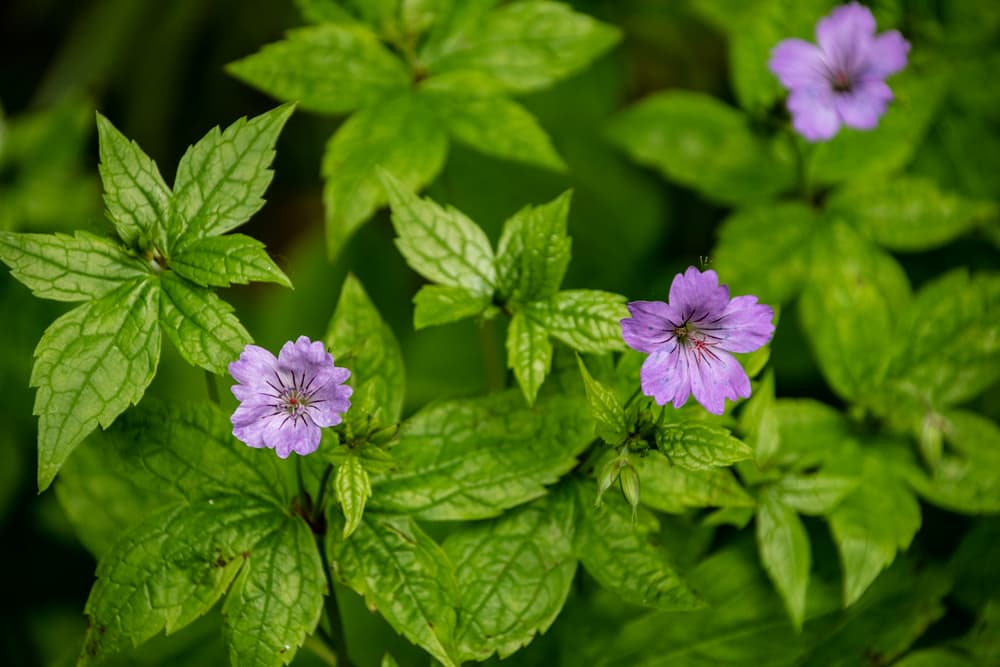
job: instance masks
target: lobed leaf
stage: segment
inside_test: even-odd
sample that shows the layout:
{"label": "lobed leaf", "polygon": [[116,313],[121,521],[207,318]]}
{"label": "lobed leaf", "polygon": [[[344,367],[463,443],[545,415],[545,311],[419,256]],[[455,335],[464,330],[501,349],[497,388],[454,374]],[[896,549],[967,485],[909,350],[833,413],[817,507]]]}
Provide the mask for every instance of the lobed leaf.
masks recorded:
{"label": "lobed leaf", "polygon": [[392,172],[407,189],[417,190],[432,181],[443,166],[447,152],[448,138],[433,109],[420,97],[408,91],[385,99],[378,104],[361,109],[342,124],[328,142],[322,164],[328,250],[332,258],[336,257],[356,230],[381,206],[388,201],[385,189],[378,176],[379,166]]}
{"label": "lobed leaf", "polygon": [[255,281],[276,283],[291,288],[291,282],[285,273],[277,266],[264,249],[264,244],[251,237],[240,234],[229,234],[222,236],[211,236],[194,241],[170,259],[170,267],[179,275],[203,287],[228,287],[232,284],[248,284]]}
{"label": "lobed leaf", "polygon": [[66,459],[77,445],[99,425],[106,428],[126,409],[139,401],[154,376],[160,353],[160,332],[156,317],[160,293],[154,281],[137,279],[123,285],[99,299],[86,303],[63,315],[50,325],[36,347],[30,385],[38,388],[33,413],[39,416],[38,437],[38,483],[40,491],[46,489]]}
{"label": "lobed leaf", "polygon": [[572,192],[566,191],[553,201],[543,205],[525,207],[505,222],[496,257],[498,289],[503,298],[523,303],[548,299],[554,296],[562,282],[571,257],[571,241],[566,232],[566,225]]}
{"label": "lobed leaf", "polygon": [[247,222],[264,204],[262,196],[273,177],[273,172],[269,167],[275,156],[274,146],[281,131],[294,109],[294,105],[286,104],[251,119],[241,118],[222,131],[216,126],[185,153],[178,164],[171,204],[170,232],[173,250],[180,252],[199,239],[223,234]]}
{"label": "lobed leaf", "polygon": [[604,291],[579,289],[560,291],[546,301],[538,301],[528,304],[525,310],[541,323],[552,336],[578,352],[595,353],[622,350],[625,346],[621,333],[620,320],[629,316],[625,297]]}
{"label": "lobed leaf", "polygon": [[399,444],[392,451],[400,469],[392,474],[377,476],[373,481],[372,507],[383,511],[405,512],[426,520],[461,520],[486,518],[498,515],[504,510],[540,497],[546,493],[545,485],[553,483],[576,465],[576,457],[589,443],[593,427],[578,400],[568,397],[545,398],[528,408],[519,392],[508,391],[482,398],[438,402],[419,411],[402,425]]}
{"label": "lobed leaf", "polygon": [[30,288],[36,297],[62,301],[84,301],[101,298],[118,288],[124,283],[147,275],[148,271],[141,261],[126,253],[119,243],[81,231],[71,236],[64,234],[22,234],[0,231],[0,260],[10,267],[12,276]]}

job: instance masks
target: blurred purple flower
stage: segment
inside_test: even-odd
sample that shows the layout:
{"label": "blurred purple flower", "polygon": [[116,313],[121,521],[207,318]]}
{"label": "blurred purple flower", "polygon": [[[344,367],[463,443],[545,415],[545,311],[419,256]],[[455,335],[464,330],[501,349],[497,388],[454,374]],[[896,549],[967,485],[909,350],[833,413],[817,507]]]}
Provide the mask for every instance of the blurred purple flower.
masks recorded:
{"label": "blurred purple flower", "polygon": [[712,270],[702,272],[690,266],[685,273],[676,275],[670,287],[668,303],[657,301],[638,301],[627,304],[632,317],[621,320],[623,338],[630,347],[650,355],[643,364],[640,375],[642,391],[661,405],[672,401],[675,408],[683,407],[690,394],[711,413],[723,414],[725,399],[748,398],[751,392],[750,382],[743,368],[728,352],[751,352],[765,345],[774,332],[772,307],[758,303],[756,296],[741,296],[730,299],[727,286],[718,284],[718,275]]}
{"label": "blurred purple flower", "polygon": [[228,370],[238,383],[231,390],[240,403],[231,418],[234,436],[253,448],[274,448],[279,457],[286,459],[293,450],[303,456],[317,450],[321,437],[321,427],[338,425],[349,408],[352,388],[343,384],[351,374],[347,369],[335,366],[333,357],[327,352],[321,342],[313,342],[305,336],[284,344],[277,358],[267,350],[255,345],[247,345],[238,360],[229,364]]}
{"label": "blurred purple flower", "polygon": [[801,39],[786,39],[777,44],[772,51],[769,68],[790,92],[787,102],[794,129],[809,141],[828,140],[836,134],[842,124],[861,130],[875,129],[893,95],[884,78],[905,68],[910,45],[896,30],[875,34],[875,20],[870,10],[856,2],[838,7],[818,22],[816,29],[817,46]]}

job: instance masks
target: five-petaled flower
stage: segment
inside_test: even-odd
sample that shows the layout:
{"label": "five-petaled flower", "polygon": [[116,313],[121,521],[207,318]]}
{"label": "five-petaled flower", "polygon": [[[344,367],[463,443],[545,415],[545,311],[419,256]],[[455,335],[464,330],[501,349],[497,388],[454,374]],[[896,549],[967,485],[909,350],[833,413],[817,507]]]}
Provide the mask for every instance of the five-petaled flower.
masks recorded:
{"label": "five-petaled flower", "polygon": [[895,30],[875,35],[875,19],[869,9],[854,2],[836,8],[818,22],[816,29],[817,46],[801,39],[785,39],[774,47],[768,67],[790,92],[787,102],[794,129],[810,142],[831,139],[843,124],[856,129],[867,130],[875,128],[893,95],[884,78],[905,68],[910,44]]}
{"label": "five-petaled flower", "polygon": [[657,301],[638,301],[627,304],[632,317],[621,320],[623,338],[630,347],[650,355],[643,364],[640,374],[642,391],[661,405],[671,402],[678,408],[684,405],[691,394],[711,413],[723,414],[725,399],[749,398],[751,389],[746,372],[729,352],[751,352],[765,345],[773,335],[773,311],[770,306],[759,304],[756,296],[740,296],[730,299],[728,286],[718,284],[718,277],[714,270],[701,271],[690,266],[685,273],[676,275],[670,287],[668,303]]}
{"label": "five-petaled flower", "polygon": [[279,457],[287,458],[292,451],[304,456],[318,449],[321,437],[321,427],[335,426],[342,421],[342,416],[349,408],[352,388],[343,384],[351,374],[349,370],[335,366],[333,357],[327,352],[321,342],[313,342],[305,336],[284,344],[277,358],[267,350],[255,345],[246,345],[238,360],[229,364],[228,370],[238,383],[231,390],[240,403],[231,418],[234,436],[249,446],[274,448]]}

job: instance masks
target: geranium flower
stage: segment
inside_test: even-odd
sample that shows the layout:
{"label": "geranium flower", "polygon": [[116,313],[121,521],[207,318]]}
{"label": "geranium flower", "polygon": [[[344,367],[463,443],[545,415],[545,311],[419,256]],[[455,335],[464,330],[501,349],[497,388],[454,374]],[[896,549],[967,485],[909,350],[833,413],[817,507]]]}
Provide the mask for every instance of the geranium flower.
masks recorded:
{"label": "geranium flower", "polygon": [[312,342],[307,336],[301,336],[295,342],[286,342],[276,359],[268,350],[255,345],[246,345],[238,360],[229,364],[228,371],[239,384],[232,386],[232,392],[240,403],[231,418],[234,436],[249,446],[257,448],[272,447],[280,458],[287,458],[292,451],[304,456],[318,449],[322,428],[339,424],[349,407],[352,388],[343,384],[351,374],[349,370],[335,366],[333,357],[327,352],[321,342]]}
{"label": "geranium flower", "polygon": [[637,301],[627,304],[632,317],[621,320],[622,334],[625,341],[633,349],[650,355],[643,364],[640,374],[642,392],[662,406],[671,401],[676,408],[683,406],[691,395],[712,414],[723,414],[725,399],[749,398],[752,389],[746,373],[730,352],[751,352],[765,345],[773,335],[773,311],[770,306],[759,304],[756,296],[740,296],[730,299],[727,286],[718,284],[718,275],[712,269],[702,272],[690,266],[684,274],[677,274],[670,287],[668,303],[657,301]]}
{"label": "geranium flower", "polygon": [[827,140],[835,135],[842,124],[856,129],[867,130],[875,128],[893,95],[884,78],[905,68],[910,44],[895,30],[875,35],[875,20],[870,10],[856,2],[836,8],[818,22],[816,29],[817,46],[801,39],[785,39],[772,50],[769,68],[790,92],[787,102],[794,129],[809,141]]}

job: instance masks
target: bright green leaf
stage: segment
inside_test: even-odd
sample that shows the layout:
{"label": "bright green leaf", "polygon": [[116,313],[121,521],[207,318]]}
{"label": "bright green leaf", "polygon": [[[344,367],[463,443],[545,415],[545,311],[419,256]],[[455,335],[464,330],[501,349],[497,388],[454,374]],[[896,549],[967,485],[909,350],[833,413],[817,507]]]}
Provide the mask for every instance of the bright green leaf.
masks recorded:
{"label": "bright green leaf", "polygon": [[607,444],[616,445],[622,443],[628,434],[628,427],[623,406],[614,390],[596,380],[591,376],[582,359],[578,355],[577,359],[585,390],[596,425],[596,432]]}
{"label": "bright green leaf", "polygon": [[642,458],[633,458],[632,462],[638,470],[641,483],[641,502],[648,507],[669,513],[684,513],[688,508],[715,507],[753,507],[755,503],[735,478],[730,470],[717,468],[705,470],[691,470],[672,465],[663,454],[654,451]]}
{"label": "bright green leaf", "polygon": [[429,284],[422,286],[414,298],[414,328],[418,330],[430,326],[439,325],[480,315],[491,305],[490,294],[481,293],[461,287]]}
{"label": "bright green leaf", "polygon": [[355,17],[338,3],[338,0],[294,0],[304,19],[311,23],[356,23]]}
{"label": "bright green leaf", "polygon": [[555,295],[564,277],[571,255],[571,240],[565,232],[572,192],[567,191],[551,202],[542,205],[525,207],[505,222],[498,248],[496,261],[498,288],[503,297],[520,303],[547,299]]}
{"label": "bright green leaf", "polygon": [[84,609],[91,619],[81,656],[82,664],[132,648],[164,630],[168,633],[181,628],[209,611],[225,591],[247,558],[251,557],[258,542],[281,525],[282,515],[271,505],[258,503],[243,497],[231,496],[165,508],[129,532],[98,565],[96,581]]}
{"label": "bright green leaf", "polygon": [[233,284],[248,284],[255,281],[277,283],[286,287],[292,287],[291,281],[264,250],[264,244],[251,237],[240,234],[230,234],[204,238],[194,241],[170,259],[170,266],[177,274],[202,286],[227,287]]}
{"label": "bright green leaf", "polygon": [[755,460],[759,467],[766,467],[771,459],[781,449],[779,419],[775,403],[774,373],[769,370],[755,389],[740,415],[740,427],[746,438],[747,444],[753,448]]}
{"label": "bright green leaf", "polygon": [[381,516],[368,513],[349,540],[342,539],[341,519],[334,510],[328,514],[330,528],[327,532],[327,554],[335,576],[364,596],[370,607],[375,607],[394,629],[425,650],[447,667],[455,667],[453,637],[456,624],[456,608],[459,597],[452,565],[444,551],[410,518]]}
{"label": "bright green leaf", "polygon": [[251,119],[241,118],[222,131],[216,126],[184,154],[178,165],[171,208],[170,231],[173,251],[181,251],[202,237],[221,235],[247,222],[264,204],[262,196],[274,176],[270,166],[275,154],[274,147],[279,135],[295,106],[286,104]]}
{"label": "bright green leaf", "polygon": [[362,25],[325,24],[289,31],[285,40],[265,46],[259,52],[229,64],[226,71],[247,83],[279,99],[299,101],[303,109],[327,113],[343,113],[375,104],[388,93],[404,90],[409,82],[409,76],[403,63],[385,47],[369,29]]}
{"label": "bright green leaf", "polygon": [[99,169],[104,189],[104,200],[108,214],[122,241],[130,246],[154,242],[162,252],[166,249],[166,224],[169,217],[169,201],[172,193],[165,183],[156,165],[134,141],[130,141],[115,128],[106,117],[97,114],[100,160]]}
{"label": "bright green leaf", "polygon": [[353,234],[377,209],[389,200],[376,172],[380,166],[395,175],[406,190],[417,190],[434,180],[444,163],[448,145],[447,134],[434,112],[420,96],[406,92],[365,108],[353,115],[340,126],[327,145],[322,164],[328,249],[333,258],[339,253]]}
{"label": "bright green leaf", "polygon": [[126,253],[119,243],[84,232],[77,231],[74,236],[62,234],[20,234],[0,231],[0,259],[10,267],[12,276],[30,288],[36,297],[61,301],[84,301],[102,297],[121,286],[123,282],[138,278],[148,273],[142,262]]}
{"label": "bright green leaf", "polygon": [[456,641],[461,659],[483,661],[496,651],[502,660],[525,646],[539,633],[546,632],[562,608],[573,582],[577,561],[573,554],[574,504],[567,494],[560,494],[557,498],[547,497],[492,521],[477,523],[449,535],[443,546],[455,567],[460,603]]}
{"label": "bright green leaf", "polygon": [[786,143],[766,142],[751,131],[748,117],[714,98],[701,93],[676,91],[652,95],[618,114],[612,121],[609,129],[612,140],[627,151],[636,162],[655,167],[667,178],[693,188],[714,200],[730,204],[742,204],[768,201],[794,184],[793,158]]}
{"label": "bright green leaf", "polygon": [[349,274],[344,283],[336,309],[329,323],[324,341],[336,359],[342,360],[353,373],[348,383],[357,390],[365,383],[374,382],[373,389],[375,393],[374,402],[381,410],[381,420],[384,425],[395,424],[399,419],[404,401],[405,379],[402,355],[399,345],[392,331],[382,318],[357,278]]}
{"label": "bright green leaf", "polygon": [[664,610],[697,609],[705,605],[680,577],[670,563],[664,550],[655,543],[656,522],[652,515],[644,512],[642,520],[637,524],[632,521],[632,509],[616,494],[608,495],[601,508],[594,508],[592,487],[588,484],[577,483],[575,487],[577,502],[577,527],[575,543],[576,554],[588,572],[603,586],[630,603]]}
{"label": "bright green leaf", "polygon": [[431,77],[423,82],[419,90],[437,112],[453,138],[484,154],[561,171],[566,170],[566,165],[554,147],[549,136],[536,118],[520,104],[506,97],[495,81],[475,70],[462,70]]}
{"label": "bright green leaf", "polygon": [[730,435],[727,429],[712,425],[689,422],[665,423],[656,429],[655,436],[657,447],[674,465],[691,470],[708,470],[714,467],[728,466],[738,461],[752,458],[754,453],[748,445]]}
{"label": "bright green leaf", "polygon": [[519,311],[514,314],[509,326],[506,340],[507,362],[508,368],[512,369],[529,405],[534,403],[539,389],[550,371],[553,351],[546,329],[529,312]]}
{"label": "bright green leaf", "polygon": [[487,518],[546,494],[545,485],[553,483],[577,464],[576,456],[589,444],[593,430],[585,405],[570,397],[543,398],[529,409],[519,391],[508,391],[483,398],[437,402],[421,410],[402,425],[399,444],[392,450],[400,470],[374,478],[371,506],[381,510],[409,513],[426,520],[457,520]]}
{"label": "bright green leaf", "polygon": [[232,664],[242,667],[278,667],[289,663],[308,635],[312,634],[320,619],[327,585],[324,569],[313,533],[303,520],[290,517],[276,530],[263,539],[244,557],[245,561],[222,608],[225,625],[225,634]]}
{"label": "bright green leaf", "polygon": [[810,543],[804,526],[796,513],[770,493],[766,493],[761,497],[756,519],[756,536],[762,564],[781,595],[796,628],[801,628],[805,613],[806,596],[811,564]]}
{"label": "bright green leaf", "polygon": [[233,308],[215,294],[212,290],[195,286],[165,273],[160,276],[161,292],[159,316],[164,331],[184,358],[191,364],[218,374],[225,373],[229,363],[238,359],[245,345],[252,341],[251,336],[233,314]]}
{"label": "bright green leaf", "polygon": [[560,291],[547,301],[529,303],[526,310],[546,328],[550,335],[577,351],[585,353],[600,353],[624,349],[625,345],[621,333],[620,319],[628,317],[625,297],[604,291],[579,289]]}
{"label": "bright green leaf", "polygon": [[479,23],[459,40],[450,43],[451,49],[424,63],[433,74],[465,69],[479,70],[495,78],[511,91],[527,92],[544,88],[582,69],[615,44],[620,36],[618,29],[580,13],[575,12],[566,4],[542,0],[534,2],[522,2],[505,5],[486,14]]}
{"label": "bright green leaf", "polygon": [[369,476],[363,465],[359,456],[350,453],[339,466],[337,466],[333,484],[336,492],[336,498],[342,509],[345,519],[343,530],[343,538],[347,539],[356,529],[361,521],[367,501],[371,496],[372,489]]}
{"label": "bright green leaf", "polygon": [[157,318],[159,292],[153,280],[136,280],[125,284],[100,299],[81,305],[57,319],[46,331],[37,345],[30,384],[38,388],[33,413],[39,416],[38,437],[38,483],[41,491],[48,486],[63,463],[80,441],[99,425],[105,428],[129,406],[138,403],[154,376],[160,353],[160,333]]}

